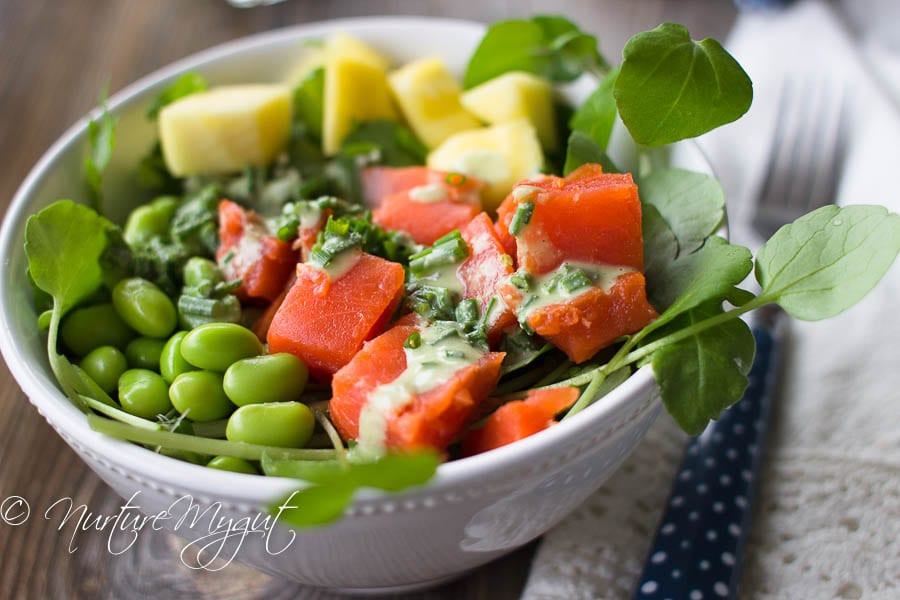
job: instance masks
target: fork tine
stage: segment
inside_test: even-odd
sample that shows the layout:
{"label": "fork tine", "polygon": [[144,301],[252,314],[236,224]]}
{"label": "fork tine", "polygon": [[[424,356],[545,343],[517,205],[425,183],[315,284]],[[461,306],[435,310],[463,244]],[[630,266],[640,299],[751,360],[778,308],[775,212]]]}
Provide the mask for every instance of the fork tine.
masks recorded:
{"label": "fork tine", "polygon": [[771,147],[765,177],[752,223],[759,233],[768,237],[781,226],[813,209],[833,201],[846,138],[847,95],[842,87],[836,90],[823,78],[815,79],[811,77],[798,80],[789,80],[784,83],[779,103],[775,134]]}

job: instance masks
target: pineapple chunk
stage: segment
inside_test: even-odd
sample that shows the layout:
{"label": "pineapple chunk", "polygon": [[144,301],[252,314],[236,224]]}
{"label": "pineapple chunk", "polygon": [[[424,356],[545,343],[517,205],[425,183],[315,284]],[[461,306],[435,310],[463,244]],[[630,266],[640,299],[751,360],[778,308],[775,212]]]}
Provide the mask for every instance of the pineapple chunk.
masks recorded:
{"label": "pineapple chunk", "polygon": [[461,131],[480,127],[481,123],[464,109],[460,102],[460,87],[448,71],[441,60],[436,58],[426,58],[408,64],[389,75],[389,83],[395,98],[412,129],[428,148],[434,148],[450,136]]}
{"label": "pineapple chunk", "polygon": [[370,46],[359,39],[344,33],[337,33],[329,38],[325,46],[325,51],[328,56],[333,57],[338,57],[368,64],[385,72],[390,66],[390,61]]}
{"label": "pineapple chunk", "polygon": [[325,155],[333,155],[337,153],[343,140],[357,123],[379,119],[397,119],[397,114],[393,105],[384,70],[371,64],[340,56],[330,56],[325,67],[322,147]]}
{"label": "pineapple chunk", "polygon": [[428,155],[427,166],[434,169],[463,173],[477,177],[486,183],[482,196],[484,208],[493,211],[510,192],[515,183],[522,179],[539,173],[543,165],[543,154],[534,128],[527,120],[522,119],[485,128],[466,131],[453,135]]}
{"label": "pineapple chunk", "polygon": [[291,122],[290,90],[284,85],[260,85],[223,86],[185,97],[163,108],[159,115],[159,133],[164,159],[169,170],[176,176],[226,173],[239,171],[249,165],[263,165],[272,161],[284,148],[289,138]]}
{"label": "pineapple chunk", "polygon": [[544,79],[525,72],[509,72],[481,84],[463,93],[461,97],[461,103],[468,111],[489,124],[496,124],[524,118],[530,121],[534,127],[543,146],[551,151],[558,147],[553,101],[553,91],[551,85]]}

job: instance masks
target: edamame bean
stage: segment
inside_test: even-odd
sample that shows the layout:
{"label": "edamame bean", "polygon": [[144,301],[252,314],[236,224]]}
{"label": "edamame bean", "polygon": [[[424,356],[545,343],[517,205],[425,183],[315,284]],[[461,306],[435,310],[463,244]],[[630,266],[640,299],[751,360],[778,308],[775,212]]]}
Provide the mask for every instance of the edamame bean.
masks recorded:
{"label": "edamame bean", "polygon": [[160,368],[160,360],[162,351],[167,340],[144,337],[140,337],[131,341],[126,348],[125,353],[128,363],[131,368],[140,368],[147,369],[159,372]]}
{"label": "edamame bean", "polygon": [[126,357],[120,350],[112,346],[101,346],[88,353],[82,360],[80,364],[81,368],[98,384],[100,388],[108,394],[112,394],[117,388],[119,378],[128,368]]}
{"label": "edamame bean", "polygon": [[196,367],[213,371],[223,372],[232,364],[241,359],[261,355],[264,350],[262,344],[253,332],[239,325],[231,323],[208,323],[195,328],[186,335],[181,344],[181,353],[185,360]]}
{"label": "edamame bean", "polygon": [[242,359],[234,363],[226,370],[223,383],[225,392],[234,404],[241,406],[253,403],[263,403],[299,400],[307,382],[308,374],[307,368],[303,361],[288,352]]}
{"label": "edamame bean", "polygon": [[209,286],[210,289],[224,280],[223,276],[217,265],[214,261],[201,257],[191,257],[185,264],[183,268],[183,279],[185,287],[194,288],[202,286]]}
{"label": "edamame bean", "polygon": [[292,448],[301,448],[310,440],[314,427],[314,417],[307,406],[298,402],[278,402],[261,404],[249,404],[238,408],[229,418],[226,429],[226,438],[231,441]]}
{"label": "edamame bean", "polygon": [[105,303],[74,310],[65,317],[60,328],[60,336],[66,347],[78,356],[85,356],[91,351],[102,346],[113,346],[121,350],[125,348],[128,342],[136,336],[135,332],[122,320],[112,304]]}
{"label": "edamame bean", "polygon": [[257,469],[249,461],[235,457],[225,456],[217,456],[208,462],[207,466],[216,469],[248,474],[258,474]]}
{"label": "edamame bean", "polygon": [[169,232],[169,226],[178,204],[178,200],[171,196],[162,196],[152,202],[138,207],[130,213],[126,222],[123,233],[123,237],[128,244],[133,246],[145,243],[156,237],[167,237]]}
{"label": "edamame bean", "polygon": [[190,371],[179,375],[175,378],[168,390],[170,400],[172,404],[179,413],[194,421],[205,422],[225,418],[231,413],[234,407],[225,394],[222,385],[222,375],[211,371]]}
{"label": "edamame bean", "polygon": [[162,338],[167,337],[174,331],[177,321],[176,309],[174,305],[167,295],[151,282],[141,278],[134,277],[121,280],[114,288],[112,294],[113,305],[118,313],[127,324],[144,336],[154,338]]}
{"label": "edamame bean", "polygon": [[119,400],[123,409],[132,414],[147,419],[155,419],[157,415],[167,413],[172,407],[168,392],[168,386],[159,374],[146,369],[129,369],[120,376],[118,383]]}
{"label": "edamame bean", "polygon": [[167,382],[171,384],[177,376],[196,369],[184,359],[181,354],[181,343],[183,339],[187,334],[185,330],[176,333],[167,341],[163,347],[160,355],[159,364],[160,373]]}

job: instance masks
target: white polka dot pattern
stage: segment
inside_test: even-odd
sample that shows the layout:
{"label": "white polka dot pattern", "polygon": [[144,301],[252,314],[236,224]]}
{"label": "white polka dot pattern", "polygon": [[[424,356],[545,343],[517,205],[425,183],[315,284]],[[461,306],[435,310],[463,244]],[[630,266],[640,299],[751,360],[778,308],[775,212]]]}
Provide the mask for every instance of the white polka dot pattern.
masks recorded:
{"label": "white polka dot pattern", "polygon": [[757,355],[750,375],[750,383],[741,401],[726,412],[702,434],[691,441],[672,490],[665,514],[635,594],[637,600],[652,600],[670,598],[688,598],[695,600],[736,597],[740,571],[742,548],[751,517],[750,510],[756,487],[754,473],[758,473],[760,453],[756,450],[763,445],[775,371],[769,367],[777,363],[777,347],[769,331],[756,328]]}

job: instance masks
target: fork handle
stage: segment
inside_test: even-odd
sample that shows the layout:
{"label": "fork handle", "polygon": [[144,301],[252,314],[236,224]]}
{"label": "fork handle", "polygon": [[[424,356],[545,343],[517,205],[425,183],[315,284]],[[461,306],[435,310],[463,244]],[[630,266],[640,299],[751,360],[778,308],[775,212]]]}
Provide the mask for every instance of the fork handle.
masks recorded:
{"label": "fork handle", "polygon": [[742,399],[726,411],[701,434],[689,443],[634,596],[637,600],[736,598],[744,547],[751,520],[763,448],[768,426],[771,401],[779,360],[778,319],[773,317],[770,323],[758,323],[753,329],[756,345],[756,356],[749,377],[749,385]]}

